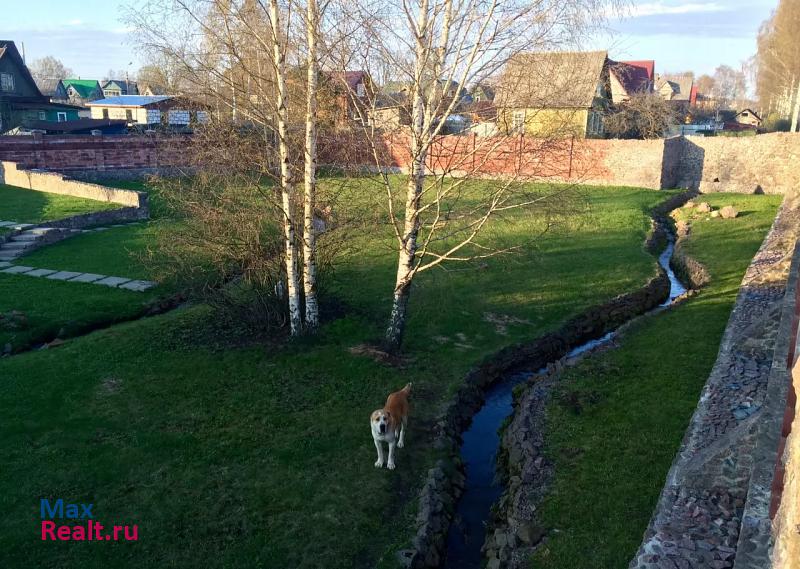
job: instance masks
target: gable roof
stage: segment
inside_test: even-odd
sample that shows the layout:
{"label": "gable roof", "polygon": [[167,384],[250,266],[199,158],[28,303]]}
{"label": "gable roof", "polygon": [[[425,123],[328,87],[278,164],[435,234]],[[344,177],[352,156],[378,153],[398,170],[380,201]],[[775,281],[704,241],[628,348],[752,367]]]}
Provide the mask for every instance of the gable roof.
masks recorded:
{"label": "gable roof", "polygon": [[736,114],[734,118],[738,117],[742,115],[746,112],[750,113],[753,116],[759,121],[763,121],[759,114],[754,111],[753,109],[749,108],[744,108]]}
{"label": "gable roof", "polygon": [[593,105],[598,85],[602,79],[607,60],[607,51],[593,52],[541,52],[521,53],[514,56],[508,61],[497,90],[495,102],[498,107],[517,108],[588,108]]}
{"label": "gable roof", "polygon": [[77,92],[80,97],[85,98],[90,97],[96,90],[100,89],[99,81],[95,80],[67,78],[62,80],[62,83],[67,90],[70,86]]}
{"label": "gable roof", "polygon": [[691,101],[692,97],[693,77],[690,75],[662,75],[656,77],[656,84],[655,89],[669,100],[676,101]]}
{"label": "gable roof", "polygon": [[7,57],[11,59],[17,66],[22,76],[32,87],[36,96],[43,97],[43,96],[31,74],[18,51],[14,42],[10,40],[0,40],[0,59]]}
{"label": "gable roof", "polygon": [[105,90],[109,88],[109,86],[113,85],[119,88],[122,95],[128,95],[132,93],[138,94],[138,90],[136,81],[128,80],[117,80],[112,79],[105,81],[102,85],[102,89]]}
{"label": "gable roof", "polygon": [[40,78],[37,82],[37,86],[42,94],[47,97],[51,97],[55,96],[58,90],[59,85],[61,81],[55,78]]}
{"label": "gable roof", "polygon": [[613,73],[628,95],[648,90],[653,81],[654,71],[654,60],[641,60],[639,61],[614,61],[610,62],[610,72]]}

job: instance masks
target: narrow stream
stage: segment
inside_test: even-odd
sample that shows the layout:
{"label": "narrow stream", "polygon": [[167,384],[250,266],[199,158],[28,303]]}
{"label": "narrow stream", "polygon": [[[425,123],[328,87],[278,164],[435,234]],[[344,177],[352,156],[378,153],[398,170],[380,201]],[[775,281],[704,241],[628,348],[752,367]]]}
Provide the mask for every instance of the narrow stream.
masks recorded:
{"label": "narrow stream", "polygon": [[[474,416],[469,429],[463,433],[461,454],[466,470],[466,487],[456,509],[455,520],[448,534],[447,551],[444,567],[456,569],[480,568],[483,558],[480,551],[485,539],[485,523],[489,518],[490,508],[500,497],[504,489],[495,479],[497,453],[501,442],[498,431],[506,418],[513,412],[512,397],[513,388],[531,377],[532,372],[526,371],[507,375],[487,391],[484,405]],[[670,279],[670,297],[660,306],[666,306],[687,291],[668,264],[674,251],[674,244],[671,240],[657,260]],[[577,356],[611,341],[617,333],[615,329],[597,339],[591,340],[571,350],[567,357]],[[535,373],[545,372],[544,368]]]}

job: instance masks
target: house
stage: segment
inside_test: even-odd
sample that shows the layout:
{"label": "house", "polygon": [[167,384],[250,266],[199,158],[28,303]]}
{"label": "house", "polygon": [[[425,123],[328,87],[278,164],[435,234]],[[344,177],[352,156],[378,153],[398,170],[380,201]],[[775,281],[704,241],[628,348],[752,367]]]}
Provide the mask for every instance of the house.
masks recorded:
{"label": "house", "polygon": [[188,127],[195,124],[208,122],[209,118],[207,110],[201,105],[180,97],[164,96],[123,95],[115,97],[100,99],[87,104],[91,111],[91,119],[113,119],[124,120],[129,125],[161,126],[168,127]]}
{"label": "house", "polygon": [[652,93],[654,85],[654,60],[640,60],[638,61],[609,61],[609,73],[612,103],[619,104],[628,101],[632,95],[639,94]]}
{"label": "house", "polygon": [[589,52],[537,52],[517,54],[509,60],[500,81],[494,103],[498,110],[499,129],[506,133],[523,133],[541,137],[577,136],[582,137],[600,137],[604,135],[603,117],[611,102],[609,79],[609,60],[605,51]]}
{"label": "house", "polygon": [[60,79],[51,78],[37,79],[37,85],[41,93],[52,101],[55,102],[68,102],[67,94],[64,85]]}
{"label": "house", "polygon": [[137,86],[140,95],[147,96],[161,96],[166,95],[166,89],[160,86],[150,83],[139,83]]}
{"label": "house", "polygon": [[325,78],[331,85],[336,102],[336,108],[334,122],[338,125],[343,125],[353,120],[358,121],[367,114],[367,110],[371,105],[371,101],[374,97],[375,91],[370,75],[365,71],[346,71],[326,74]]}
{"label": "house", "polygon": [[20,128],[33,121],[43,121],[60,122],[78,119],[79,107],[62,103],[54,103],[40,91],[18,51],[13,41],[0,40],[0,133],[8,132]]}
{"label": "house", "polygon": [[107,98],[130,95],[140,95],[136,82],[131,81],[127,80],[107,80],[102,85],[103,96]]}
{"label": "house", "polygon": [[485,83],[478,83],[471,88],[468,92],[469,97],[472,103],[476,103],[493,102],[495,97],[495,88],[492,86]]}
{"label": "house", "polygon": [[89,102],[103,98],[103,91],[98,80],[67,78],[60,81],[63,88],[59,92],[65,94],[65,99],[72,104],[77,105],[84,106]]}
{"label": "house", "polygon": [[744,125],[757,128],[761,127],[762,123],[763,122],[761,118],[756,112],[749,108],[745,108],[734,116],[734,121],[742,125]]}
{"label": "house", "polygon": [[698,92],[692,75],[656,75],[655,91],[666,100],[687,107],[696,105]]}

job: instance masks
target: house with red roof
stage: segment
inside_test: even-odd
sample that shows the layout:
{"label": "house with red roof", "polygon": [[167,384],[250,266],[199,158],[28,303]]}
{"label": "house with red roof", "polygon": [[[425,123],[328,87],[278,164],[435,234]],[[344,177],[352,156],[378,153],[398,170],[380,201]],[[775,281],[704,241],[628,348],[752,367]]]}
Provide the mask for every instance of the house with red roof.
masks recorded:
{"label": "house with red roof", "polygon": [[366,111],[370,106],[370,99],[374,97],[374,87],[369,74],[365,71],[346,71],[342,72],[334,72],[326,74],[326,78],[330,83],[336,96],[338,113],[335,119],[336,124],[342,126],[351,121],[359,121],[366,116]]}
{"label": "house with red roof", "polygon": [[609,69],[611,96],[613,104],[625,103],[633,94],[652,93],[655,79],[653,60],[622,61],[615,61],[609,60]]}

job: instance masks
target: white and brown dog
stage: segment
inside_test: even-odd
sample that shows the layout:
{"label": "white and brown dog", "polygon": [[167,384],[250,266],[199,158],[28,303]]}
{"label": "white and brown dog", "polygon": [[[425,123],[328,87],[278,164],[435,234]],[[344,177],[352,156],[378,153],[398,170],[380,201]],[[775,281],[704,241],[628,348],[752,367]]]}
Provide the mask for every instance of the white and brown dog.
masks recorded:
{"label": "white and brown dog", "polygon": [[411,383],[408,383],[404,388],[389,395],[383,409],[376,410],[371,414],[370,423],[372,434],[378,455],[375,467],[382,468],[384,461],[382,442],[388,442],[388,460],[385,466],[389,469],[395,469],[394,457],[395,447],[403,448],[409,409],[408,398],[411,391]]}

